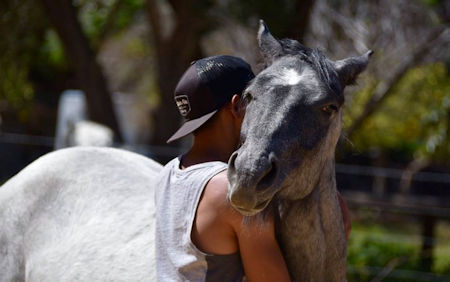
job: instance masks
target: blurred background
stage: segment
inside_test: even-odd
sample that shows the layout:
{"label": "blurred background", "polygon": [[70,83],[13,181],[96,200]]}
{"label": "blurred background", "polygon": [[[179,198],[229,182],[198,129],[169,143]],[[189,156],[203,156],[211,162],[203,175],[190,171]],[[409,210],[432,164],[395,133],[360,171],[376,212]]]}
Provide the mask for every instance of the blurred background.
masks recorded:
{"label": "blurred background", "polygon": [[450,281],[450,28],[450,0],[279,0],[247,0],[1,0],[0,6],[0,185],[41,155],[56,149],[77,145],[97,145],[121,147],[146,155],[164,163],[189,148],[189,140],[168,147],[165,142],[181,123],[171,94],[178,80],[192,60],[211,55],[228,54],[242,57],[250,63],[255,73],[261,70],[261,61],[256,42],[257,23],[260,18],[264,19],[275,36],[294,38],[306,45],[323,50],[329,58],[337,60],[373,49],[375,53],[367,71],[360,78],[357,85],[347,88],[343,132],[336,154],[338,187],[351,209],[353,229],[349,242],[348,269],[350,281]]}

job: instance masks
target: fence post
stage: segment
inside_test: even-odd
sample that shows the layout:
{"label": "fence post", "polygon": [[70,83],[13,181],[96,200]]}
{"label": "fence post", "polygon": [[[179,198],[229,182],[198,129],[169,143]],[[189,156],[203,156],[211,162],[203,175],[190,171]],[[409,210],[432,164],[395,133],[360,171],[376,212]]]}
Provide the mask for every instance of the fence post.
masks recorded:
{"label": "fence post", "polygon": [[423,235],[422,247],[420,255],[420,266],[422,270],[427,272],[431,272],[432,268],[433,258],[433,248],[435,244],[435,236],[434,232],[436,220],[436,217],[430,215],[426,215],[423,217],[422,230],[422,237]]}

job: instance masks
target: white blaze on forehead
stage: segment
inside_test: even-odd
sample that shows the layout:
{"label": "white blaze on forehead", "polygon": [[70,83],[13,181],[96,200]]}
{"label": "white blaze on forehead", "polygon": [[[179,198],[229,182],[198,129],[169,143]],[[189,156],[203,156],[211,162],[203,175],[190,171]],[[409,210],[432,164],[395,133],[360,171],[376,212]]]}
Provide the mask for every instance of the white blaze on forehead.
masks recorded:
{"label": "white blaze on forehead", "polygon": [[316,79],[316,78],[313,71],[309,68],[303,68],[303,69],[300,73],[296,70],[292,68],[283,68],[281,72],[274,77],[273,83],[283,85],[294,85],[298,84],[303,80],[307,82],[307,84],[317,84]]}
{"label": "white blaze on forehead", "polygon": [[298,84],[301,79],[301,76],[296,70],[292,69],[287,69],[283,74],[284,79],[288,85],[294,85]]}

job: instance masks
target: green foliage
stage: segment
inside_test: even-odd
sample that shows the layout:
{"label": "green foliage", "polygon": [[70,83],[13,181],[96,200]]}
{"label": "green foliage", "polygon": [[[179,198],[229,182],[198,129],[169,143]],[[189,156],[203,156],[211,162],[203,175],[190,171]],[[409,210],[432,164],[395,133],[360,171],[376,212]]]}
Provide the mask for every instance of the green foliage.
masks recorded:
{"label": "green foliage", "polygon": [[0,63],[2,67],[2,74],[0,77],[0,100],[6,101],[12,107],[16,109],[22,108],[26,105],[32,100],[34,93],[33,88],[28,79],[28,70],[25,65],[5,57],[0,57]]}
{"label": "green foliage", "polygon": [[35,62],[36,66],[41,70],[52,68],[56,71],[66,69],[68,64],[67,60],[65,56],[63,45],[55,31],[52,29],[47,29],[44,37],[43,42],[39,49],[39,53],[38,57]]}
{"label": "green foliage", "polygon": [[[6,0],[0,2],[0,33],[3,37],[0,41],[0,64],[2,71],[0,78],[0,101],[6,102],[7,106],[17,110],[26,110],[35,95],[34,84],[39,83],[50,83],[56,79],[64,76],[70,69],[61,41],[46,19],[45,13],[39,1],[23,0]],[[73,1],[79,11],[79,17],[83,27],[94,47],[100,43],[107,34],[121,30],[129,25],[137,11],[142,10],[146,0],[109,0],[83,1]]]}
{"label": "green foliage", "polygon": [[[393,91],[395,91],[384,103],[380,109],[374,114],[354,136],[353,141],[358,150],[364,151],[374,147],[382,148],[386,150],[399,151],[418,157],[428,157],[438,161],[446,161],[450,155],[450,143],[448,133],[450,109],[450,76],[445,65],[441,63],[423,66],[410,70],[397,85]],[[344,124],[348,126],[362,111],[364,105],[372,94],[374,82],[370,85],[357,94],[347,107],[344,117]]]}
{"label": "green foliage", "polygon": [[[352,232],[348,244],[348,277],[349,281],[369,281],[387,267],[391,267],[391,273],[381,281],[428,281],[429,277],[421,271],[419,259],[421,244],[420,230],[419,226],[406,222],[401,224],[390,224],[386,225],[361,223],[353,223]],[[450,228],[449,224],[440,224],[437,229],[436,236],[436,245],[433,255],[433,273],[440,275],[450,275],[450,257],[447,252],[450,246],[448,243]]]}
{"label": "green foliage", "polygon": [[124,2],[123,6],[120,10],[117,17],[116,24],[117,29],[122,29],[126,27],[130,24],[132,20],[134,15],[139,11],[143,9],[144,9],[145,4],[146,0],[125,0],[122,2]]}
{"label": "green foliage", "polygon": [[[108,12],[109,5],[101,5],[106,4],[112,3],[112,1],[87,1],[79,8],[79,20],[81,23],[84,31],[87,36],[91,39],[97,37],[99,33],[103,23],[107,15],[107,10]],[[110,2],[108,3],[100,3],[102,2]]]}
{"label": "green foliage", "polygon": [[118,31],[128,26],[131,22],[136,12],[143,9],[145,4],[145,0],[101,0],[89,1],[79,1],[76,3],[79,10],[79,19],[82,25],[84,31],[87,36],[94,45],[97,45],[104,35],[113,31]]}
{"label": "green foliage", "polygon": [[440,0],[423,0],[421,1],[428,5],[433,6],[435,6],[439,4]]}
{"label": "green foliage", "polygon": [[435,260],[433,266],[433,270],[437,273],[443,274],[450,275],[450,221],[441,221],[438,225],[436,229],[436,233],[438,234],[437,244],[438,244],[434,251],[434,256]]}
{"label": "green foliage", "polygon": [[23,1],[13,0],[6,0],[1,2],[0,7],[0,34],[2,34],[2,40],[0,40],[0,63],[2,74],[0,77],[0,101],[4,101],[8,105],[15,109],[22,109],[26,107],[32,99],[34,94],[33,87],[29,80],[29,65],[35,59],[42,33],[47,23],[44,19],[39,5],[34,1],[27,0]]}
{"label": "green foliage", "polygon": [[376,269],[386,267],[389,263],[396,264],[396,268],[413,270],[417,268],[418,254],[418,243],[411,240],[405,240],[402,238],[391,234],[387,235],[385,230],[377,226],[373,226],[364,232],[353,232],[348,248],[348,265],[352,267],[349,276],[349,281],[366,281],[373,277],[375,274],[365,267],[369,266]]}

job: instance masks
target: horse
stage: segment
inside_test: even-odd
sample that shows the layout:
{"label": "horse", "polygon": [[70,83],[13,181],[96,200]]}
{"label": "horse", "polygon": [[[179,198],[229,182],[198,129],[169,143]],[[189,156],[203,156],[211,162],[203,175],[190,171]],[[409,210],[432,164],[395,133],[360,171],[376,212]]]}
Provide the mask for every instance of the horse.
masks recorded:
{"label": "horse", "polygon": [[155,207],[154,202],[155,178],[162,167],[159,163],[138,154],[119,149],[98,147],[73,147],[52,152],[36,160],[3,185],[0,189],[0,282],[19,281],[155,281],[156,275],[154,264],[155,259],[154,234],[155,223],[154,218]]}
{"label": "horse", "polygon": [[[334,62],[322,58],[319,52],[312,51],[291,40],[275,40],[262,22],[257,38],[268,68],[257,75],[244,94],[247,110],[242,130],[244,144],[229,160],[230,200],[234,207],[245,215],[253,215],[264,210],[269,204],[277,209],[277,234],[293,280],[345,280],[345,247],[342,220],[336,198],[332,153],[339,134],[343,86],[351,82],[367,63],[368,55]],[[91,147],[76,147],[53,152],[38,159],[0,187],[0,281],[155,281],[154,212],[154,182],[162,166],[149,158],[119,149]]]}
{"label": "horse", "polygon": [[266,68],[259,73],[244,92],[243,96],[246,106],[246,112],[241,131],[241,146],[230,158],[228,166],[229,192],[228,197],[235,209],[248,216],[253,216],[270,208],[274,211],[276,235],[287,264],[292,281],[346,281],[346,243],[345,232],[337,194],[334,161],[334,154],[341,130],[341,114],[344,101],[343,91],[345,86],[353,83],[358,75],[366,68],[372,51],[358,57],[353,57],[334,62],[326,58],[319,50],[306,47],[291,39],[276,40],[262,20],[258,33],[258,42]]}

